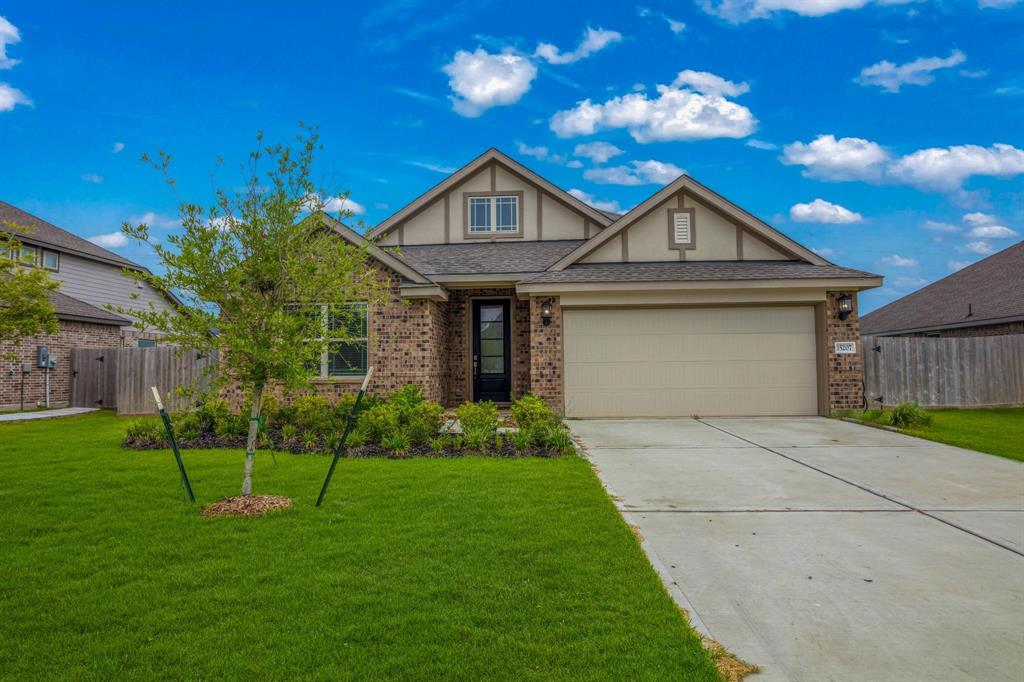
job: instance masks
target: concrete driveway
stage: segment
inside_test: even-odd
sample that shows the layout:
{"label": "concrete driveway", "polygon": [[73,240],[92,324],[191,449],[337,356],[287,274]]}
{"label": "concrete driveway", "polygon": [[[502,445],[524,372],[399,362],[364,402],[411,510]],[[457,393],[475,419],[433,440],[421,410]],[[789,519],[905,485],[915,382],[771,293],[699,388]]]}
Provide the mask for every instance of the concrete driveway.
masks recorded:
{"label": "concrete driveway", "polygon": [[841,421],[811,418],[719,418],[668,420],[598,420],[569,422],[628,522],[639,528],[649,554],[677,600],[689,610],[696,626],[763,671],[752,680],[1024,680],[1024,464]]}

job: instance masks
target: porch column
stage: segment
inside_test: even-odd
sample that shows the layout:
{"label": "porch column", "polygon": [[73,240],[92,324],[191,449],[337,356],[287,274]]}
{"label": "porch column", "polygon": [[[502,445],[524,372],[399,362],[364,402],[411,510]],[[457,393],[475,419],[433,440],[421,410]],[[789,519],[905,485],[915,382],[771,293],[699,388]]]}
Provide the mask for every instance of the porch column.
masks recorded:
{"label": "porch column", "polygon": [[559,414],[564,414],[564,393],[563,389],[564,375],[563,361],[562,316],[559,297],[553,297],[550,323],[545,326],[541,317],[542,304],[548,296],[530,298],[530,385],[532,393],[544,399],[552,410]]}

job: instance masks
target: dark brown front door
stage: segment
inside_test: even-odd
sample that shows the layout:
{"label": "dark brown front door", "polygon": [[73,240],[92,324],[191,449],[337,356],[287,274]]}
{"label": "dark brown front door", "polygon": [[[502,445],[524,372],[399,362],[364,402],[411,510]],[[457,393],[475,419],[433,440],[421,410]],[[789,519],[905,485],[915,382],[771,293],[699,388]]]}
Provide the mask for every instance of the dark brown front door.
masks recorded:
{"label": "dark brown front door", "polygon": [[474,300],[472,320],[472,346],[473,396],[474,401],[490,400],[497,402],[506,402],[510,400],[511,390],[511,355],[510,306],[508,300]]}

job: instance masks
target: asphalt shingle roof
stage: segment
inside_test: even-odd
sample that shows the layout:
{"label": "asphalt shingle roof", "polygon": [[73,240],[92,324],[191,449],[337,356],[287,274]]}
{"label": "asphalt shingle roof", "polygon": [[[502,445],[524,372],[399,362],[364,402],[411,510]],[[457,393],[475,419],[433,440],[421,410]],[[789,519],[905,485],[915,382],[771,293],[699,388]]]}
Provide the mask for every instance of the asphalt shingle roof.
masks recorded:
{"label": "asphalt shingle roof", "polygon": [[47,294],[55,310],[56,316],[60,319],[68,319],[85,320],[103,324],[122,326],[130,325],[131,321],[110,312],[61,293],[57,291],[52,291]]}
{"label": "asphalt shingle roof", "polygon": [[860,318],[861,333],[874,334],[898,331],[937,328],[947,326],[1024,316],[1024,240]]}
{"label": "asphalt shingle roof", "polygon": [[716,281],[774,279],[798,279],[874,277],[878,275],[835,265],[818,265],[797,261],[673,261],[675,262],[575,264],[561,271],[545,272],[524,281],[528,283],[578,283],[684,281]]}
{"label": "asphalt shingle roof", "polygon": [[485,274],[542,272],[581,244],[585,240],[559,240],[553,241],[480,242],[434,245],[412,245],[389,249],[420,273],[426,276],[444,274]]}
{"label": "asphalt shingle roof", "polygon": [[94,258],[134,268],[141,269],[139,265],[117,254],[102,248],[63,229],[49,223],[6,202],[0,201],[0,231],[13,232],[9,222],[21,228],[26,227],[30,229],[28,233],[14,232],[18,238],[28,243],[36,243]]}

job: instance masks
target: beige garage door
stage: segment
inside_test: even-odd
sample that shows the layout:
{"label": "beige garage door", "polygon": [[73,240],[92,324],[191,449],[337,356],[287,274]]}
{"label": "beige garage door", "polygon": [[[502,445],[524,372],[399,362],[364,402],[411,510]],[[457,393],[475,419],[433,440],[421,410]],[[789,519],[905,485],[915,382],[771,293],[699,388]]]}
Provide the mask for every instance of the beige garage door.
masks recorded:
{"label": "beige garage door", "polygon": [[754,415],[811,415],[817,413],[817,378],[813,306],[760,307],[564,310],[565,401],[567,417],[644,417]]}

